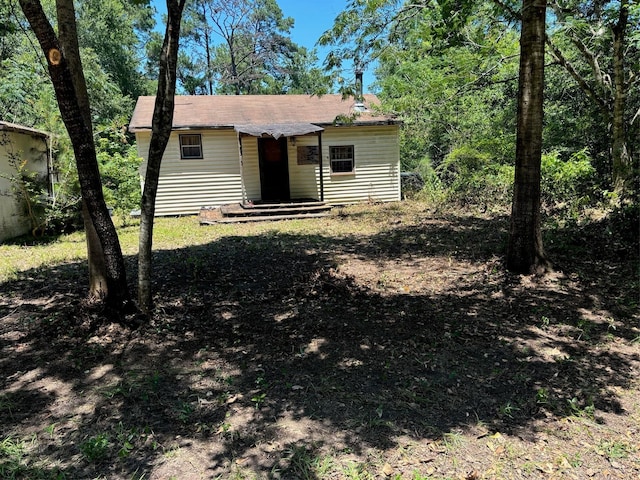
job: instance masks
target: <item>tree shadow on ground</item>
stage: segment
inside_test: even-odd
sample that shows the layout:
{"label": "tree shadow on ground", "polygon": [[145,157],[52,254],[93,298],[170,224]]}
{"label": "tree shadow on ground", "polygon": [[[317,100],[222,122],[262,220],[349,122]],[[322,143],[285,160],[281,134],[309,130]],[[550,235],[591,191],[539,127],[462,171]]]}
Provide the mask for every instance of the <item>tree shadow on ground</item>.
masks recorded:
{"label": "tree shadow on ground", "polygon": [[60,473],[72,478],[149,478],[190,477],[185,468],[212,476],[228,476],[235,465],[271,478],[318,478],[318,454],[328,448],[364,458],[368,449],[389,450],[411,441],[441,440],[458,431],[505,432],[527,439],[539,435],[539,422],[575,414],[605,423],[607,415],[625,415],[617,390],[631,387],[639,358],[630,341],[637,336],[633,314],[621,300],[604,295],[582,259],[573,260],[583,269],[576,277],[569,271],[549,279],[533,279],[506,274],[496,254],[504,243],[505,219],[450,218],[405,225],[392,222],[377,235],[332,237],[318,234],[281,234],[277,230],[257,236],[228,236],[201,246],[155,252],[157,317],[147,326],[134,332],[100,322],[100,313],[82,305],[84,265],[68,264],[28,272],[2,286],[0,350],[2,437],[37,434],[39,450],[23,457],[0,456],[0,472],[13,468],[24,478],[51,478]]}

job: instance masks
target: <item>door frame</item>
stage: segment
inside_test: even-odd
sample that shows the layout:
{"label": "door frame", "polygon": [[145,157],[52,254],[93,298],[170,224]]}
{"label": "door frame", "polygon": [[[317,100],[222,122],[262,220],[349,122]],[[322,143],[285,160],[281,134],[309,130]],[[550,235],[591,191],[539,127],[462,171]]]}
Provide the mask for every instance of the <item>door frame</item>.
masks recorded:
{"label": "door frame", "polygon": [[[272,137],[263,137],[258,139],[258,150],[260,178],[261,198],[262,201],[290,201],[290,196],[289,171],[288,158],[287,137],[281,137],[277,140]],[[279,148],[280,160],[275,162],[267,162],[268,152],[266,150],[269,144],[273,146],[277,145]]]}

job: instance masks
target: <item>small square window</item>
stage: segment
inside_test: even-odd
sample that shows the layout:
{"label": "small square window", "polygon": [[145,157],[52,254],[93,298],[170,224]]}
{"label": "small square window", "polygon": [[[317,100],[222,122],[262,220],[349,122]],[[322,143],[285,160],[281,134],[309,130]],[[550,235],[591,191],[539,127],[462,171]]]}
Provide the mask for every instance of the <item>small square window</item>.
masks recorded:
{"label": "small square window", "polygon": [[333,146],[329,147],[330,153],[330,163],[331,173],[353,173],[355,168],[354,155],[354,145],[348,145],[346,146]]}
{"label": "small square window", "polygon": [[319,165],[319,146],[297,146],[297,165]]}
{"label": "small square window", "polygon": [[200,134],[185,134],[179,135],[180,147],[181,159],[203,159],[202,150],[202,142]]}

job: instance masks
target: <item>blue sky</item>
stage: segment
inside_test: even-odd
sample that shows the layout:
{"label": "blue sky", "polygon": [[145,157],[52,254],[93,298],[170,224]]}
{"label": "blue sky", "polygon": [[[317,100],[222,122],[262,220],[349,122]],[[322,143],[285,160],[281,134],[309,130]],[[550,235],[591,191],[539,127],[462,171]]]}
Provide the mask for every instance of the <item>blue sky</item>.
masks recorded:
{"label": "blue sky", "polygon": [[[294,42],[309,49],[316,48],[320,64],[325,60],[328,49],[315,46],[317,40],[324,32],[332,27],[335,18],[348,4],[350,0],[323,0],[319,1],[307,0],[276,0],[284,15],[294,19],[295,23],[290,36]],[[369,70],[364,73],[364,85],[365,91],[369,91],[373,78],[373,71]],[[166,5],[164,0],[152,0],[158,12],[166,12]]]}

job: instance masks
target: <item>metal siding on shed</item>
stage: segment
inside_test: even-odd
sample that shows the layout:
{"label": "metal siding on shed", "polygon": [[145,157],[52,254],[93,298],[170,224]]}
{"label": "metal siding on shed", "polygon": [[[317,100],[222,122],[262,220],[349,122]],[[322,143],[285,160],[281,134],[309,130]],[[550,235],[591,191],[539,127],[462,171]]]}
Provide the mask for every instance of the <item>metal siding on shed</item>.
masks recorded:
{"label": "metal siding on shed", "polygon": [[19,175],[14,165],[10,161],[13,156],[20,161],[26,161],[26,171],[37,173],[39,179],[48,182],[48,145],[46,135],[38,131],[17,125],[1,122],[4,128],[0,132],[0,242],[31,232],[31,219],[25,214],[24,210],[13,192],[14,185],[12,179]]}

